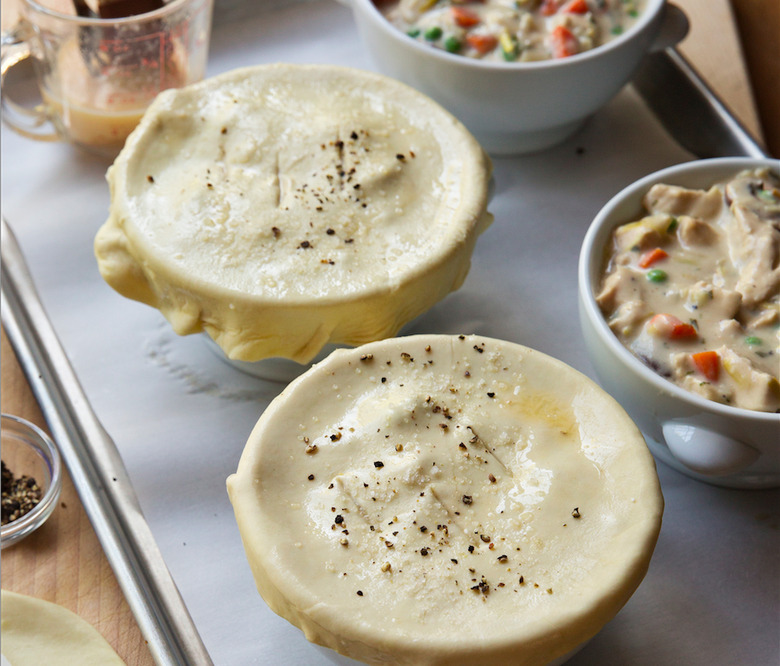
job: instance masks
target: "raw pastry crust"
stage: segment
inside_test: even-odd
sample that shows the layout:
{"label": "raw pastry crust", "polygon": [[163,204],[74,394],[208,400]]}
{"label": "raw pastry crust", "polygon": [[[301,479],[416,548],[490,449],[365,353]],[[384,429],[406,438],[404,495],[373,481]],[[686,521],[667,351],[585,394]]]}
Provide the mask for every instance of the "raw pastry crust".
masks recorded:
{"label": "raw pastry crust", "polygon": [[370,664],[539,666],[563,657],[593,636],[624,605],[644,577],[660,530],[663,502],[654,462],[640,433],[619,405],[592,381],[561,362],[520,345],[482,337],[426,335],[392,339],[335,352],[289,385],[264,413],[249,438],[236,473],[228,479],[228,490],[258,589],[272,610],[302,629],[308,639]]}
{"label": "raw pastry crust", "polygon": [[82,618],[71,611],[54,603],[2,589],[2,653],[12,666],[108,666],[124,666],[124,662],[96,629]]}
{"label": "raw pastry crust", "polygon": [[95,249],[101,274],[117,292],[160,309],[179,335],[205,330],[232,359],[252,361],[275,356],[307,362],[328,342],[354,345],[394,335],[403,325],[463,284],[477,237],[493,220],[486,210],[491,169],[488,157],[460,122],[426,96],[387,77],[344,67],[278,64],[236,70],[183,89],[166,91],[153,103],[108,173],[111,195],[110,216],[96,237]]}

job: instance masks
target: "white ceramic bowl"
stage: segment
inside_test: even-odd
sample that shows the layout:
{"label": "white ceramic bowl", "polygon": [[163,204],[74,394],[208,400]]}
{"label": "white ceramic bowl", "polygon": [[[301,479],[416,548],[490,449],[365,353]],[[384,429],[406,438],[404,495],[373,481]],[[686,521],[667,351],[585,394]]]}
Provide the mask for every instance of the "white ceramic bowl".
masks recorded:
{"label": "white ceramic bowl", "polygon": [[744,169],[767,166],[780,171],[780,159],[719,158],[681,164],[649,175],[624,189],[609,201],[595,218],[584,239],[579,260],[579,304],[581,324],[587,349],[602,386],[618,400],[642,430],[653,453],[664,462],[690,476],[717,485],[739,488],[780,487],[780,415],[733,407],[711,401],[680,388],[652,371],[626,349],[608,327],[595,300],[600,280],[606,246],[614,227],[640,217],[642,197],[654,183],[664,183],[693,188],[706,188],[717,181]]}
{"label": "white ceramic bowl", "polygon": [[351,7],[361,39],[375,65],[384,73],[405,82],[432,97],[459,118],[476,137],[487,151],[493,154],[519,154],[545,149],[562,141],[576,131],[588,117],[609,101],[627,83],[644,54],[652,48],[663,48],[679,41],[687,31],[687,21],[680,10],[662,0],[646,0],[646,6],[637,22],[622,35],[595,49],[563,59],[534,62],[489,62],[448,53],[412,39],[386,20],[371,0],[338,0]]}

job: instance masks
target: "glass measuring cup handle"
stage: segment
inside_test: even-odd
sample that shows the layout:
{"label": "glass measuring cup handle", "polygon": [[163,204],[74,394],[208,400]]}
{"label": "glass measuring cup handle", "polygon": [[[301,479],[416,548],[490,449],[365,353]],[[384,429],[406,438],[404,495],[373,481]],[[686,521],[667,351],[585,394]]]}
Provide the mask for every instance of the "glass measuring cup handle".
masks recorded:
{"label": "glass measuring cup handle", "polygon": [[28,138],[44,141],[58,141],[62,139],[47,113],[43,99],[33,107],[25,106],[13,100],[12,95],[13,86],[9,85],[9,78],[13,69],[30,64],[33,56],[29,41],[33,29],[23,20],[13,28],[3,33],[0,43],[0,103],[2,107],[2,122],[19,134]]}

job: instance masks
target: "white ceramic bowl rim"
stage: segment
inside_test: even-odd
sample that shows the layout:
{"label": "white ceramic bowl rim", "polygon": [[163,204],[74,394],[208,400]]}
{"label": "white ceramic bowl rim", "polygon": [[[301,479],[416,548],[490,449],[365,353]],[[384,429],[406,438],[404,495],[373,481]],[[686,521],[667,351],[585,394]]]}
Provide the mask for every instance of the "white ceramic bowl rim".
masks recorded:
{"label": "white ceramic bowl rim", "polygon": [[348,5],[363,5],[368,18],[382,29],[391,34],[396,41],[402,42],[412,49],[416,49],[422,54],[427,54],[431,57],[437,57],[463,67],[490,70],[494,69],[510,71],[515,70],[529,70],[565,67],[588,60],[599,58],[620,47],[644,29],[666,6],[666,0],[646,0],[646,6],[634,24],[622,34],[595,48],[566,58],[524,62],[487,61],[455,54],[451,54],[444,50],[429,46],[407,36],[398,28],[392,25],[381,13],[372,0],[338,0]]}
{"label": "white ceramic bowl rim", "polygon": [[[648,382],[661,392],[668,393],[677,399],[698,409],[727,417],[738,417],[769,423],[776,421],[780,424],[780,413],[763,412],[722,404],[690,392],[660,376],[634,356],[617,338],[607,324],[596,302],[591,277],[591,269],[594,263],[599,261],[598,270],[600,275],[603,245],[595,246],[596,238],[609,221],[610,229],[630,220],[616,221],[610,219],[615,208],[632,195],[645,192],[655,183],[684,184],[680,181],[688,174],[716,169],[723,176],[746,169],[768,167],[780,173],[780,160],[736,157],[704,159],[676,165],[652,173],[626,187],[611,198],[599,212],[586,233],[579,258],[578,277],[579,288],[586,314],[610,349],[619,358],[644,381]],[[713,184],[718,176],[713,176]]]}

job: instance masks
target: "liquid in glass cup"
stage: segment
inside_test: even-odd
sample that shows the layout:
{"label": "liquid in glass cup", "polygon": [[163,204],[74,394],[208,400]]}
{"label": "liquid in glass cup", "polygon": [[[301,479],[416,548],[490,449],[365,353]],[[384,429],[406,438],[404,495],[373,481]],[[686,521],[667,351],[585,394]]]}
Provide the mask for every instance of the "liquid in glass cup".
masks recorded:
{"label": "liquid in glass cup", "polygon": [[[213,0],[171,0],[156,10],[119,18],[88,17],[77,15],[75,7],[80,3],[67,0],[21,0],[21,21],[3,37],[2,69],[3,77],[3,121],[25,137],[46,141],[64,140],[109,157],[116,155],[152,100],[163,90],[193,83],[203,78],[207,60]],[[32,61],[36,80],[42,100],[33,107],[16,104],[7,73],[28,60]]]}

